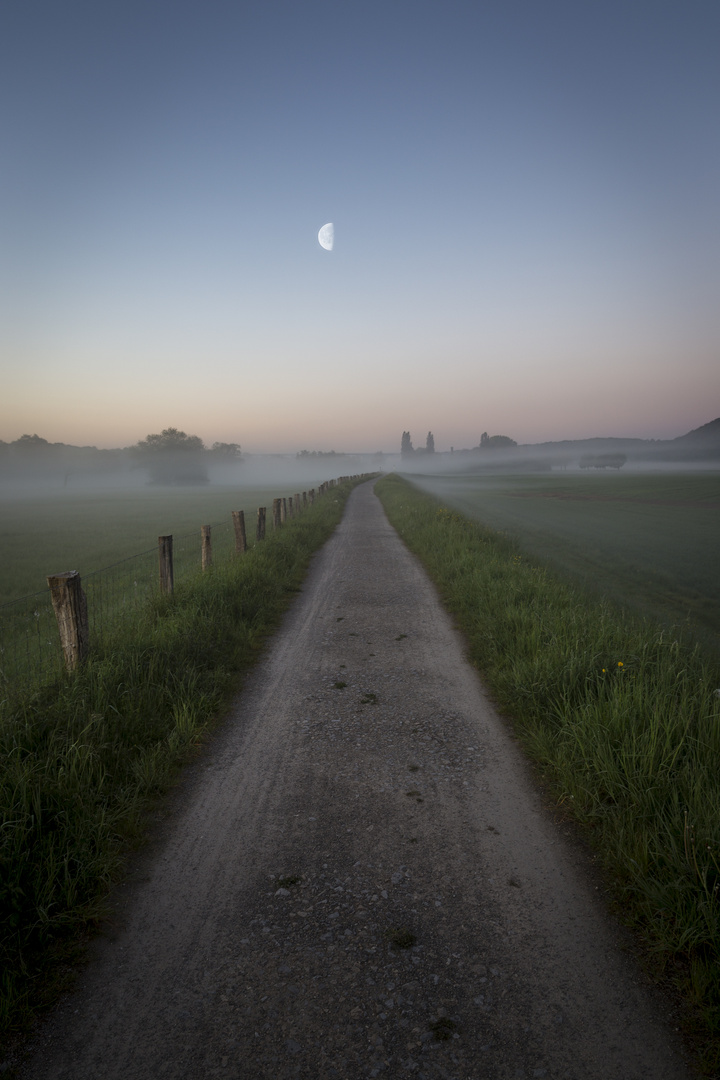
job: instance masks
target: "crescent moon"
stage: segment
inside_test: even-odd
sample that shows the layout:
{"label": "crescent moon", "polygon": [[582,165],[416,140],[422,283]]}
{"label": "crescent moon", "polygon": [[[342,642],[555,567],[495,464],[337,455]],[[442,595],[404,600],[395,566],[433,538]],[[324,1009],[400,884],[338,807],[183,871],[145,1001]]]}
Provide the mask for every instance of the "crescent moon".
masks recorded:
{"label": "crescent moon", "polygon": [[322,226],[318,233],[318,240],[320,244],[325,250],[332,251],[334,243],[334,224],[331,222]]}

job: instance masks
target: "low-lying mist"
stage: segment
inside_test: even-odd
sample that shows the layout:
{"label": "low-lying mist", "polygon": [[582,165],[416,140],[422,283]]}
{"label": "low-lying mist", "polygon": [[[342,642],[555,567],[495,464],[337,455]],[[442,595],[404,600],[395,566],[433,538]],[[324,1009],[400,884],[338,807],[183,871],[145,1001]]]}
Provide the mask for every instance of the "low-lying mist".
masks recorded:
{"label": "low-lying mist", "polygon": [[123,456],[105,463],[68,466],[62,461],[6,463],[0,467],[0,499],[61,497],[65,494],[95,494],[168,490],[196,489],[210,486],[241,489],[285,486],[290,494],[341,476],[380,470],[374,455],[337,455],[298,457],[294,455],[260,455],[243,457],[234,462],[204,462],[202,471],[189,477],[180,472],[173,477],[171,462],[168,475],[155,480],[148,469]]}
{"label": "low-lying mist", "polygon": [[482,436],[479,447],[436,452],[429,435],[427,448],[412,449],[409,433],[403,433],[403,452],[372,453],[301,452],[297,454],[245,454],[237,444],[215,444],[208,450],[199,438],[171,428],[127,448],[110,450],[50,443],[36,435],[24,436],[12,443],[0,442],[0,499],[60,495],[68,491],[79,493],[138,491],[145,489],[199,487],[208,485],[241,488],[286,486],[293,489],[311,487],[338,476],[390,471],[429,475],[500,475],[584,471],[587,475],[637,471],[699,471],[720,469],[720,418],[673,440],[598,438],[518,445],[506,436]]}

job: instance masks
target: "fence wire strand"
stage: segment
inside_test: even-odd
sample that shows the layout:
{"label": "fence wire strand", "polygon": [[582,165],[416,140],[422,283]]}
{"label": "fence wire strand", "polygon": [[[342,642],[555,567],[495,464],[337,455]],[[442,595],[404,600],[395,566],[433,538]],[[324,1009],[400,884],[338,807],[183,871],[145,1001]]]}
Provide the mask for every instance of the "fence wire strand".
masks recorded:
{"label": "fence wire strand", "polygon": [[36,687],[58,675],[62,671],[63,661],[57,626],[49,591],[26,596],[0,606],[0,694],[4,698],[25,687]]}
{"label": "fence wire strand", "polygon": [[[0,700],[25,689],[36,689],[60,675],[64,671],[63,657],[55,614],[48,591],[28,595],[0,605]],[[157,546],[101,569],[81,576],[81,584],[87,598],[90,646],[107,645],[122,625],[146,609],[148,601],[160,593]],[[199,530],[173,538],[173,573],[175,585],[186,583],[201,571],[201,547]],[[212,564],[220,564],[235,555],[234,529],[229,522],[216,522],[211,525]],[[247,539],[252,546],[254,534]]]}
{"label": "fence wire strand", "polygon": [[[28,595],[0,605],[0,704],[20,692],[37,689],[51,682],[64,672],[64,661],[55,614],[49,591]],[[110,645],[116,632],[133,617],[137,618],[152,598],[160,593],[158,551],[157,546],[81,577],[81,584],[87,599],[90,649]],[[200,573],[203,564],[199,530],[173,538],[173,576],[175,586],[184,584]],[[211,524],[212,564],[222,564],[235,555],[235,530],[231,522],[225,520]],[[256,541],[256,521],[249,513],[246,517],[247,546],[252,547]],[[307,493],[291,515],[295,516],[308,504]],[[267,535],[272,532],[272,514],[268,509],[266,520]],[[320,486],[318,495],[345,478]]]}

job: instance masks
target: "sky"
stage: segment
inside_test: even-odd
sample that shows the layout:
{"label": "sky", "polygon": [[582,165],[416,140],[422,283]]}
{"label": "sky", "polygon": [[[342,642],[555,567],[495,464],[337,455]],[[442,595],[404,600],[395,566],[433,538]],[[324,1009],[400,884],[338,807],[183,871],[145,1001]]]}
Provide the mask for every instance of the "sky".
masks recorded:
{"label": "sky", "polygon": [[[437,450],[476,446],[485,430],[527,443],[602,435],[672,438],[720,416],[720,6],[716,0],[362,0],[262,0],[106,0],[4,0],[0,17],[0,439],[11,441],[26,433],[77,445],[126,446],[168,426],[255,452],[398,450],[405,429],[420,446],[431,429]],[[335,248],[321,248],[317,230],[333,221]]]}

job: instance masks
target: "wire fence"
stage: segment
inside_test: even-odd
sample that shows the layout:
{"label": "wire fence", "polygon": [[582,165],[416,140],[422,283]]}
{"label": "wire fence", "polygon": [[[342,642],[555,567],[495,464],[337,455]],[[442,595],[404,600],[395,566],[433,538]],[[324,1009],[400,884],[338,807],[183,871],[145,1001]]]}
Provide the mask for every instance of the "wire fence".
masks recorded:
{"label": "wire fence", "polygon": [[[65,670],[66,662],[49,589],[0,605],[0,705],[20,692],[36,689],[51,682]],[[158,546],[81,577],[81,583],[87,602],[87,633],[92,646],[111,644],[115,633],[146,610],[148,601],[161,592]],[[183,584],[202,570],[202,546],[198,531],[173,537],[172,550],[174,586]],[[210,525],[212,563],[221,563],[232,557],[237,549],[234,524],[226,520]],[[274,501],[284,504],[280,520],[284,522],[286,508],[292,517],[308,504],[308,492],[293,497]],[[318,495],[338,483],[357,477],[342,477],[320,485]],[[255,523],[248,521],[248,542],[251,547],[255,534]],[[315,499],[314,489],[310,494],[310,503]]]}
{"label": "wire fence", "polygon": [[[49,589],[0,605],[0,701],[21,690],[37,688],[51,681],[64,671],[64,658]],[[154,547],[82,577],[82,587],[87,599],[90,641],[94,644],[107,644],[118,628],[146,608],[148,601],[159,593],[158,548]],[[190,579],[201,570],[201,548],[198,531],[173,538],[173,571],[176,586]],[[235,549],[234,530],[229,522],[216,522],[211,525],[213,563],[220,563],[232,557]]]}
{"label": "wire fence", "polygon": [[21,688],[38,686],[59,674],[63,668],[63,660],[57,625],[48,590],[27,596],[3,605],[0,609],[0,697],[5,698]]}

